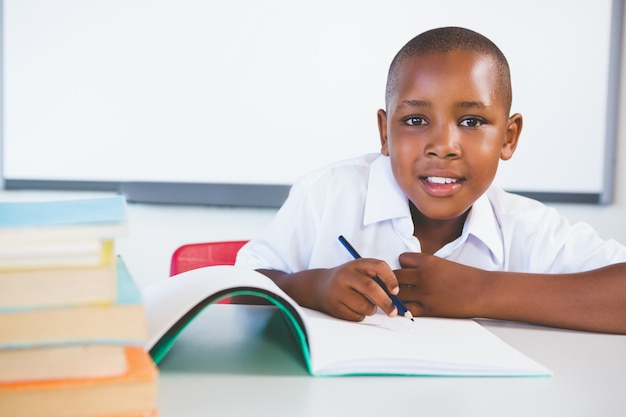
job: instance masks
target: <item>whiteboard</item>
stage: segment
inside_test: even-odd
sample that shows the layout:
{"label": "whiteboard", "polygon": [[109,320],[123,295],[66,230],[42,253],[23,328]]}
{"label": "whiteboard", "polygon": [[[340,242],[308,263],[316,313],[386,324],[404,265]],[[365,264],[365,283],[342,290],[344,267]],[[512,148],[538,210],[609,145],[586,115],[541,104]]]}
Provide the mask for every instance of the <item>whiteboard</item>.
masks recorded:
{"label": "whiteboard", "polygon": [[508,190],[541,195],[588,196],[606,203],[611,196],[622,16],[622,0],[528,0],[517,6],[497,0],[397,0],[386,2],[367,0],[266,1],[246,0],[118,0],[96,1],[70,0],[3,0],[3,177],[6,184],[132,184],[219,184],[222,191],[252,186],[286,188],[303,174],[330,162],[380,150],[375,111],[383,107],[387,67],[398,49],[417,34],[437,26],[464,26],[486,35],[500,47],[510,62],[513,86],[513,112],[523,113],[524,123],[520,144],[512,160],[501,163],[496,182]]}

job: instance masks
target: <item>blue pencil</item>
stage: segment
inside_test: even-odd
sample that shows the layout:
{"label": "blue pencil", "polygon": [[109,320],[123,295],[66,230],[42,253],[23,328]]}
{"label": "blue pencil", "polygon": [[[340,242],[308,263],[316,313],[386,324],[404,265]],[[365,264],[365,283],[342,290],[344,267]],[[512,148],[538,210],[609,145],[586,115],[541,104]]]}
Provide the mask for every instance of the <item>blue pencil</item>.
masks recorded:
{"label": "blue pencil", "polygon": [[[410,319],[414,321],[411,313],[401,300],[397,296],[390,293],[381,279],[377,276],[373,277],[373,278],[385,292],[389,296],[393,303],[401,314],[405,317]],[[359,254],[345,238],[342,234],[337,238],[353,257],[355,259],[362,258]]]}

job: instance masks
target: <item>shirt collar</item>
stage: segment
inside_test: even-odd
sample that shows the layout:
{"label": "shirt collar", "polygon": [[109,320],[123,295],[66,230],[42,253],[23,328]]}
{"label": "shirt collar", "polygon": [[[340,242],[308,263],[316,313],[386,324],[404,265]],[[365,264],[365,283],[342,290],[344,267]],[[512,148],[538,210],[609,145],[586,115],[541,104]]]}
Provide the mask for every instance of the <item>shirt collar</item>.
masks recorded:
{"label": "shirt collar", "polygon": [[[370,167],[363,222],[364,226],[375,223],[398,218],[411,218],[408,199],[395,180],[390,164],[389,157],[381,155],[372,162]],[[474,203],[465,223],[461,237],[455,242],[450,242],[452,246],[456,247],[455,243],[462,244],[471,235],[484,243],[491,253],[491,255],[498,264],[503,261],[503,248],[499,225],[486,192]]]}
{"label": "shirt collar", "polygon": [[407,217],[411,217],[407,198],[396,182],[390,164],[389,157],[381,155],[371,163],[367,188],[364,213],[363,224],[366,225],[396,218]]}
{"label": "shirt collar", "polygon": [[499,224],[487,194],[485,193],[479,197],[473,205],[466,219],[462,234],[459,240],[461,244],[471,235],[481,241],[489,250],[496,264],[500,264],[503,260],[504,255]]}

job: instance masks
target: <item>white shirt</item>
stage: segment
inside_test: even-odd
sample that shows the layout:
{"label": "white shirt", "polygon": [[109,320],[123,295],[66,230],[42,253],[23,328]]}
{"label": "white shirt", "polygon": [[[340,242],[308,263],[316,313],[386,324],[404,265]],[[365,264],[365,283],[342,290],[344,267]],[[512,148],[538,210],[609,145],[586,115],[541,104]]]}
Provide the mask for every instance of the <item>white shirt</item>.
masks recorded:
{"label": "white shirt", "polygon": [[[288,198],[264,233],[243,247],[237,257],[236,265],[254,269],[274,269],[290,273],[313,268],[331,268],[353,259],[337,238],[342,234],[363,257],[382,259],[393,269],[400,268],[398,257],[402,252],[420,252],[420,243],[413,234],[414,228],[407,198],[394,179],[388,157],[377,154],[369,154],[358,158],[339,162],[314,172],[296,182],[292,188]],[[438,250],[436,256],[481,269],[538,273],[563,273],[584,271],[619,262],[626,262],[626,246],[613,240],[603,241],[589,225],[582,223],[572,225],[554,210],[537,201],[507,192],[493,186],[474,203],[466,220],[461,236]]]}

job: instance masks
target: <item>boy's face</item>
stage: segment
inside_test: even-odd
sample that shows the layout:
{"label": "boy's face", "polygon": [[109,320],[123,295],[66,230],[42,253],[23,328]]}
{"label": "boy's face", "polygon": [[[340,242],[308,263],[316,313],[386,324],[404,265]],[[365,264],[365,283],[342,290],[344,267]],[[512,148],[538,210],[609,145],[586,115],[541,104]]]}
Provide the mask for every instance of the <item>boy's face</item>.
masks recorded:
{"label": "boy's face", "polygon": [[394,177],[401,188],[421,213],[428,218],[443,220],[456,218],[464,214],[492,183],[500,159],[508,160],[514,152],[523,122],[519,114],[508,117],[508,111],[498,94],[498,75],[493,58],[465,51],[453,51],[446,53],[432,53],[406,59],[399,69],[395,94],[388,103],[388,113],[379,109],[378,120],[383,154],[390,157]]}

